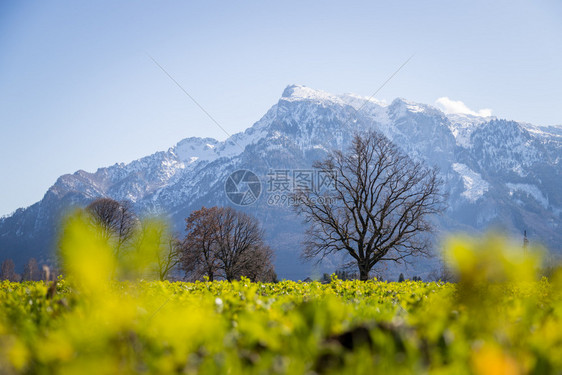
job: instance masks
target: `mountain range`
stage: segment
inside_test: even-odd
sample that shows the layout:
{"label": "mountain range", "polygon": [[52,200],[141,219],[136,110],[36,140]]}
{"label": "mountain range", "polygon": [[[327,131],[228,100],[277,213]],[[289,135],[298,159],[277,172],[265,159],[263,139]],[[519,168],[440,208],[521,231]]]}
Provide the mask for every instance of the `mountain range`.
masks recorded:
{"label": "mountain range", "polygon": [[[61,216],[69,207],[86,204],[101,196],[131,201],[136,211],[148,215],[165,215],[179,235],[183,236],[184,219],[193,211],[203,206],[232,205],[256,216],[263,224],[268,242],[276,254],[276,269],[280,278],[303,279],[315,272],[332,271],[337,265],[337,259],[331,259],[317,267],[299,260],[304,229],[303,220],[295,215],[287,201],[288,194],[303,177],[320,183],[311,165],[334,149],[345,150],[356,131],[372,129],[382,132],[411,157],[439,168],[448,197],[448,208],[437,220],[436,249],[441,237],[452,232],[480,233],[492,229],[504,231],[521,240],[525,230],[531,242],[543,244],[555,254],[562,253],[562,126],[545,127],[490,117],[444,113],[435,107],[398,98],[389,104],[352,94],[336,95],[298,85],[286,87],[278,102],[253,126],[222,141],[210,138],[185,138],[172,147],[126,164],[121,163],[99,169],[92,173],[81,170],[60,177],[39,202],[0,219],[0,259],[12,258],[20,269],[30,256],[45,262],[52,262],[57,230]],[[408,265],[388,265],[378,271],[393,278],[398,273],[426,276],[439,265],[436,259],[413,258]]]}

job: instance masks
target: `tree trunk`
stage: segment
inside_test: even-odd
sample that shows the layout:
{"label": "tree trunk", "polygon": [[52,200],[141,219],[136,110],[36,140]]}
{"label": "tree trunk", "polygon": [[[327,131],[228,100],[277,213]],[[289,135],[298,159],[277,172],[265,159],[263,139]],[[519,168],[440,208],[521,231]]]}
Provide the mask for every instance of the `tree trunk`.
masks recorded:
{"label": "tree trunk", "polygon": [[369,278],[369,272],[368,267],[367,267],[364,265],[359,263],[358,266],[359,267],[360,279],[362,281],[367,281]]}

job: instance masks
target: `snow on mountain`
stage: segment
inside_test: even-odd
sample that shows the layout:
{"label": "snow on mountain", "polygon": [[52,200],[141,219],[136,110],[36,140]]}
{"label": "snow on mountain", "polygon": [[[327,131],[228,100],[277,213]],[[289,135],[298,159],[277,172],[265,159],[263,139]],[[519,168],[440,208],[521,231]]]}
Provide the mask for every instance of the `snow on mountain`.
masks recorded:
{"label": "snow on mountain", "polygon": [[474,202],[483,196],[488,189],[489,185],[486,181],[482,179],[481,175],[475,172],[465,165],[460,163],[453,163],[452,166],[455,172],[456,172],[461,176],[465,190],[460,195],[472,202]]}
{"label": "snow on mountain", "polygon": [[[49,247],[55,237],[60,216],[68,206],[86,204],[93,199],[103,196],[132,201],[139,212],[167,214],[177,230],[181,234],[185,217],[193,210],[205,206],[231,204],[224,193],[224,184],[229,174],[238,169],[253,170],[262,181],[262,192],[257,202],[243,209],[257,216],[263,223],[272,247],[276,249],[278,273],[281,277],[305,278],[311,270],[297,261],[303,229],[300,219],[287,207],[272,206],[269,180],[272,170],[310,169],[313,162],[324,157],[329,150],[347,148],[355,131],[371,129],[380,131],[412,157],[439,168],[449,197],[449,210],[438,220],[442,233],[451,230],[481,231],[492,225],[518,235],[524,230],[556,251],[562,251],[562,191],[559,187],[562,180],[562,127],[544,127],[470,114],[446,114],[432,106],[399,98],[387,103],[353,94],[333,94],[299,85],[290,85],[284,91],[278,102],[253,126],[222,141],[209,138],[186,138],[167,150],[150,155],[127,164],[116,164],[91,173],[82,171],[60,177],[39,202],[0,220],[0,257],[12,257],[20,265],[30,256],[47,259],[52,256]],[[420,262],[421,274],[426,271],[427,263]]]}
{"label": "snow on mountain", "polygon": [[513,195],[514,192],[518,191],[523,193],[531,197],[537,201],[544,209],[548,208],[549,204],[547,197],[543,194],[537,186],[531,184],[513,183],[507,183],[506,185],[509,189],[509,195]]}
{"label": "snow on mountain", "polygon": [[490,121],[497,118],[493,116],[486,116],[488,117],[465,114],[446,114],[447,117],[451,123],[450,127],[451,131],[455,138],[458,145],[465,148],[469,148],[471,145],[470,138],[472,134],[479,126],[479,125]]}
{"label": "snow on mountain", "polygon": [[305,100],[309,101],[324,102],[335,102],[340,101],[337,95],[334,95],[321,90],[316,90],[305,86],[297,85],[290,85],[283,92],[281,100],[289,101],[289,102]]}
{"label": "snow on mountain", "polygon": [[216,159],[218,156],[216,149],[218,142],[217,140],[210,138],[188,138],[181,141],[174,147],[168,150],[169,152],[175,154],[180,161],[184,163],[190,164],[196,161],[210,161]]}

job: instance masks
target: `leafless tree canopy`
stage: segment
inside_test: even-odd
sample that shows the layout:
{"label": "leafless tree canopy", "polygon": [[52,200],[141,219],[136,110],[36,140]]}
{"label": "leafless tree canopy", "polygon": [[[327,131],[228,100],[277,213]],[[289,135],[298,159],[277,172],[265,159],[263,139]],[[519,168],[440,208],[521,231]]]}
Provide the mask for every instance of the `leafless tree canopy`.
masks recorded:
{"label": "leafless tree canopy", "polygon": [[100,198],[89,204],[86,209],[91,215],[93,222],[100,231],[100,236],[105,240],[110,242],[113,246],[115,250],[116,256],[118,256],[126,243],[133,237],[138,221],[133,211],[130,203],[126,201],[122,202],[118,202],[109,198]]}
{"label": "leafless tree canopy", "polygon": [[263,243],[263,233],[257,220],[253,217],[229,207],[216,207],[204,208],[194,212],[186,219],[186,228],[187,234],[184,241],[181,260],[183,269],[190,279],[198,279],[206,275],[211,281],[217,278],[225,279],[230,281],[245,276],[253,280],[273,281],[274,275],[272,262],[273,251]]}
{"label": "leafless tree canopy", "polygon": [[39,269],[39,267],[36,259],[34,258],[30,258],[32,259],[29,259],[24,268],[24,273],[23,271],[22,279],[26,281],[36,281],[41,280],[42,275]]}
{"label": "leafless tree canopy", "polygon": [[140,220],[136,226],[134,236],[127,247],[127,251],[123,255],[123,262],[121,263],[122,273],[129,273],[129,277],[139,272],[139,268],[145,268],[144,272],[141,272],[143,278],[157,277],[160,281],[167,280],[171,273],[179,263],[180,259],[182,243],[174,234],[170,232],[167,223],[157,218],[145,218],[144,220]]}
{"label": "leafless tree canopy", "polygon": [[410,255],[427,254],[429,243],[428,236],[423,234],[432,230],[428,217],[445,209],[445,197],[440,191],[442,183],[438,176],[437,171],[411,159],[381,133],[369,132],[362,134],[357,134],[347,152],[332,151],[325,160],[318,162],[314,166],[332,179],[333,188],[328,191],[300,191],[295,194],[295,210],[304,217],[309,224],[303,256],[307,258],[322,258],[329,254],[341,251],[347,252],[357,264],[361,280],[367,280],[371,268],[379,262],[388,260],[400,262]]}
{"label": "leafless tree canopy", "polygon": [[15,271],[15,265],[12,259],[7,259],[2,262],[1,269],[0,279],[2,280],[15,281],[19,281],[19,278]]}
{"label": "leafless tree canopy", "polygon": [[158,254],[157,263],[159,275],[159,280],[166,280],[172,270],[179,264],[180,260],[181,253],[182,247],[182,242],[172,235],[169,235],[163,249],[163,251]]}
{"label": "leafless tree canopy", "polygon": [[204,207],[202,209],[194,212],[186,219],[186,230],[187,234],[185,238],[181,257],[182,267],[190,279],[199,279],[206,275],[212,282],[215,276],[219,271],[220,266],[218,258],[216,254],[218,250],[217,219],[219,211],[219,207],[212,207],[208,209]]}

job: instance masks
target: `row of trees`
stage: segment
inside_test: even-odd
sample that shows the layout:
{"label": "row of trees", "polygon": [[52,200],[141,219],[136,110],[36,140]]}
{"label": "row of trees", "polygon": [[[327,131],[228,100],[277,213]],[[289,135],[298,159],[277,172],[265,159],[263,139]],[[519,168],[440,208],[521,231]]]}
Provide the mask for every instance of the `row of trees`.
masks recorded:
{"label": "row of trees", "polygon": [[3,261],[1,265],[0,272],[0,280],[17,281],[30,281],[49,280],[51,276],[50,268],[46,266],[40,268],[38,263],[35,258],[30,258],[25,265],[24,269],[22,274],[18,274],[16,271],[15,265],[12,259],[9,258]]}
{"label": "row of trees", "polygon": [[183,271],[186,279],[192,281],[207,278],[212,281],[217,279],[232,280],[245,276],[254,281],[274,281],[276,277],[272,263],[273,252],[263,241],[264,234],[257,219],[249,215],[229,207],[219,207],[203,208],[192,213],[186,220],[186,236],[182,239],[169,233],[166,227],[141,220],[136,216],[129,202],[118,202],[109,198],[101,198],[92,202],[86,209],[92,224],[101,239],[110,245],[116,258],[128,258],[144,246],[158,247],[150,253],[155,254],[153,271],[159,279],[164,280],[179,269]]}
{"label": "row of trees", "polygon": [[[343,252],[349,256],[350,262],[347,266],[356,265],[360,280],[367,280],[370,272],[377,263],[387,261],[401,262],[411,256],[428,254],[432,226],[431,217],[444,210],[446,197],[441,193],[442,182],[436,169],[427,167],[421,162],[412,160],[384,135],[376,132],[356,134],[348,151],[333,151],[322,161],[317,162],[314,166],[331,180],[332,189],[327,191],[303,190],[294,193],[295,211],[303,216],[308,225],[303,256],[309,259],[321,259],[331,254]],[[86,209],[100,237],[109,243],[118,259],[146,246],[147,241],[157,239],[156,274],[163,280],[179,265],[188,281],[202,278],[232,280],[245,276],[253,280],[274,281],[275,275],[272,263],[273,251],[263,242],[263,233],[257,220],[253,217],[229,207],[203,208],[192,213],[186,220],[186,234],[183,240],[168,233],[165,228],[138,219],[129,202],[120,202],[107,198],[101,198],[91,203]],[[5,271],[8,275],[9,263]]]}
{"label": "row of trees", "polygon": [[253,217],[230,207],[216,207],[204,208],[194,212],[186,219],[186,228],[187,234],[182,247],[181,256],[182,267],[190,280],[206,277],[211,281],[218,278],[230,281],[245,276],[252,280],[275,281],[276,277],[272,263],[273,251],[263,242],[263,231],[260,227],[259,222]]}

